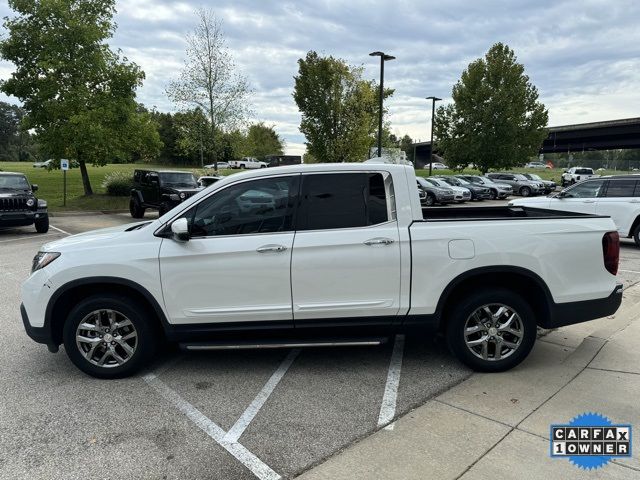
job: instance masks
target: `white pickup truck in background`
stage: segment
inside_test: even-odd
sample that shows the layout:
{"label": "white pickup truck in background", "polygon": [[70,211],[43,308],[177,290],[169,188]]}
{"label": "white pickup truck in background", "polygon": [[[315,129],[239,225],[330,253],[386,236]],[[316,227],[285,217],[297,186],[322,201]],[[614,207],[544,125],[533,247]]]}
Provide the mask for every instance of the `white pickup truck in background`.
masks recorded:
{"label": "white pickup truck in background", "polygon": [[571,167],[562,174],[561,179],[561,186],[563,187],[574,184],[581,181],[598,176],[594,172],[592,168],[578,167]]}
{"label": "white pickup truck in background", "polygon": [[90,232],[49,243],[34,258],[32,275],[23,283],[21,312],[28,335],[55,351],[62,342],[71,360],[84,372],[104,379],[128,375],[148,363],[160,338],[179,343],[185,350],[272,347],[381,344],[400,331],[426,339],[428,331],[442,331],[452,352],[464,363],[479,371],[501,371],[517,365],[528,355],[536,339],[536,326],[552,328],[614,314],[620,304],[623,290],[616,278],[619,250],[618,234],[610,217],[519,207],[489,207],[421,209],[413,167],[369,162],[363,164],[297,165],[236,174],[223,178],[156,220]]}
{"label": "white pickup truck in background", "polygon": [[267,168],[268,164],[260,161],[252,157],[244,157],[239,160],[233,160],[228,162],[229,168],[238,169],[252,169]]}

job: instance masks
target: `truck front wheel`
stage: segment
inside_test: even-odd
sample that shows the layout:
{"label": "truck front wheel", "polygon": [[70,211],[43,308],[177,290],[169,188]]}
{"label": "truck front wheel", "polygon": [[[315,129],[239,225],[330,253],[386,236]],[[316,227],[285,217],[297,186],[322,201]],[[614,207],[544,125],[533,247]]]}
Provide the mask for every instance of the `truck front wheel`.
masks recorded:
{"label": "truck front wheel", "polygon": [[143,208],[140,204],[138,200],[132,197],[130,200],[129,207],[130,213],[133,219],[134,218],[139,219],[139,218],[143,218],[145,213],[145,208]]}
{"label": "truck front wheel", "polygon": [[35,227],[37,232],[40,233],[47,233],[49,229],[49,220],[48,216],[35,220]]}
{"label": "truck front wheel", "polygon": [[118,295],[105,293],[84,299],[73,308],[67,318],[63,328],[63,339],[66,352],[72,362],[82,371],[97,378],[119,378],[129,376],[146,364],[153,355],[157,343],[151,320],[144,307],[132,299]]}
{"label": "truck front wheel", "polygon": [[528,356],[535,342],[537,331],[535,316],[529,304],[518,294],[506,289],[495,288],[480,290],[467,296],[451,310],[451,315],[447,320],[446,339],[451,352],[462,362],[474,370],[485,372],[496,372],[508,370],[516,366]]}

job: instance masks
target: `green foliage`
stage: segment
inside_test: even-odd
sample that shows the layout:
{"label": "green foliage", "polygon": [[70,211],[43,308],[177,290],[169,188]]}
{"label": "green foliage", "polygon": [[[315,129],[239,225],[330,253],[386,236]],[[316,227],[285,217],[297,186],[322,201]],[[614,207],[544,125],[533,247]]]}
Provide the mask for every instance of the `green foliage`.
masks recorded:
{"label": "green foliage", "polygon": [[140,112],[135,101],[135,89],[142,84],[144,74],[139,67],[111,51],[105,41],[113,35],[114,27],[115,0],[45,0],[39,1],[9,0],[9,5],[18,16],[6,19],[4,25],[10,34],[0,43],[0,57],[15,63],[16,71],[0,85],[2,91],[21,100],[27,113],[24,122],[26,128],[35,130],[42,146],[53,158],[74,158],[80,162],[85,194],[92,194],[92,188],[86,170],[86,163],[101,165],[115,158],[150,158],[156,155],[161,146],[156,126],[148,113]]}
{"label": "green foliage", "polygon": [[115,171],[106,175],[103,180],[101,185],[108,195],[113,196],[126,196],[130,195],[131,190],[133,187],[133,179],[131,174],[123,171]]}
{"label": "green foliage", "polygon": [[273,126],[267,126],[261,122],[252,125],[249,127],[246,138],[246,144],[249,156],[262,160],[268,155],[282,155],[284,152],[284,142],[276,132]]}
{"label": "green foliage", "polygon": [[434,129],[437,139],[436,150],[443,152],[449,166],[461,168],[474,163],[483,173],[492,168],[505,169],[525,163],[530,156],[535,155],[547,134],[548,111],[538,100],[538,92],[524,72],[524,66],[518,63],[514,52],[508,46],[498,43],[490,48],[485,57],[471,63],[453,88],[453,105],[438,107]]}
{"label": "green foliage", "polygon": [[[331,57],[322,57],[313,51],[309,51],[305,58],[298,60],[299,68],[298,74],[295,78],[294,99],[302,114],[300,129],[305,136],[308,152],[321,162],[363,161],[368,157],[369,147],[373,145],[377,128],[378,110],[378,88],[375,82],[362,80],[363,69],[349,66],[342,60]],[[392,95],[393,91],[386,89],[385,97]]]}
{"label": "green foliage", "polygon": [[38,147],[33,136],[29,134],[28,130],[24,128],[22,121],[26,112],[21,107],[4,102],[0,102],[0,160],[5,161],[26,161],[33,160],[37,154]]}

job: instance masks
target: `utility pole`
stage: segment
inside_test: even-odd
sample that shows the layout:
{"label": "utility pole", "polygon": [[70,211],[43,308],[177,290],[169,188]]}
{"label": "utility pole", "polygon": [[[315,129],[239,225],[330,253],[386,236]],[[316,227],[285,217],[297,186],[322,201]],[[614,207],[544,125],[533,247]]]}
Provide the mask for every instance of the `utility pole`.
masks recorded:
{"label": "utility pole", "polygon": [[376,51],[369,54],[371,56],[380,56],[380,78],[379,101],[379,118],[377,146],[377,156],[380,157],[382,156],[382,140],[383,118],[383,110],[384,88],[384,62],[387,61],[394,60],[396,57],[389,55],[379,51]]}
{"label": "utility pole", "polygon": [[425,98],[428,100],[432,100],[432,105],[431,128],[431,136],[430,147],[429,170],[429,176],[433,175],[432,174],[433,152],[434,148],[433,139],[434,130],[435,116],[435,102],[443,99],[434,96],[430,96]]}

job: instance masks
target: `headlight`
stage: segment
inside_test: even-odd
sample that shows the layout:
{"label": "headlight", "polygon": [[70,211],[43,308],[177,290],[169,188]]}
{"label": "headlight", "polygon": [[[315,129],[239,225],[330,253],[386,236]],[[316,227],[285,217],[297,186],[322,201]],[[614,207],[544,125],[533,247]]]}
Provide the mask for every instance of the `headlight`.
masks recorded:
{"label": "headlight", "polygon": [[39,199],[38,202],[38,208],[47,208],[47,202],[48,201]]}
{"label": "headlight", "polygon": [[33,207],[35,203],[34,199],[30,198],[26,201],[26,205],[29,207]]}
{"label": "headlight", "polygon": [[32,273],[36,271],[45,267],[59,257],[62,254],[58,252],[38,252],[34,258],[32,264]]}
{"label": "headlight", "polygon": [[182,191],[179,195],[181,199],[184,199],[186,196],[187,195],[183,192]]}

